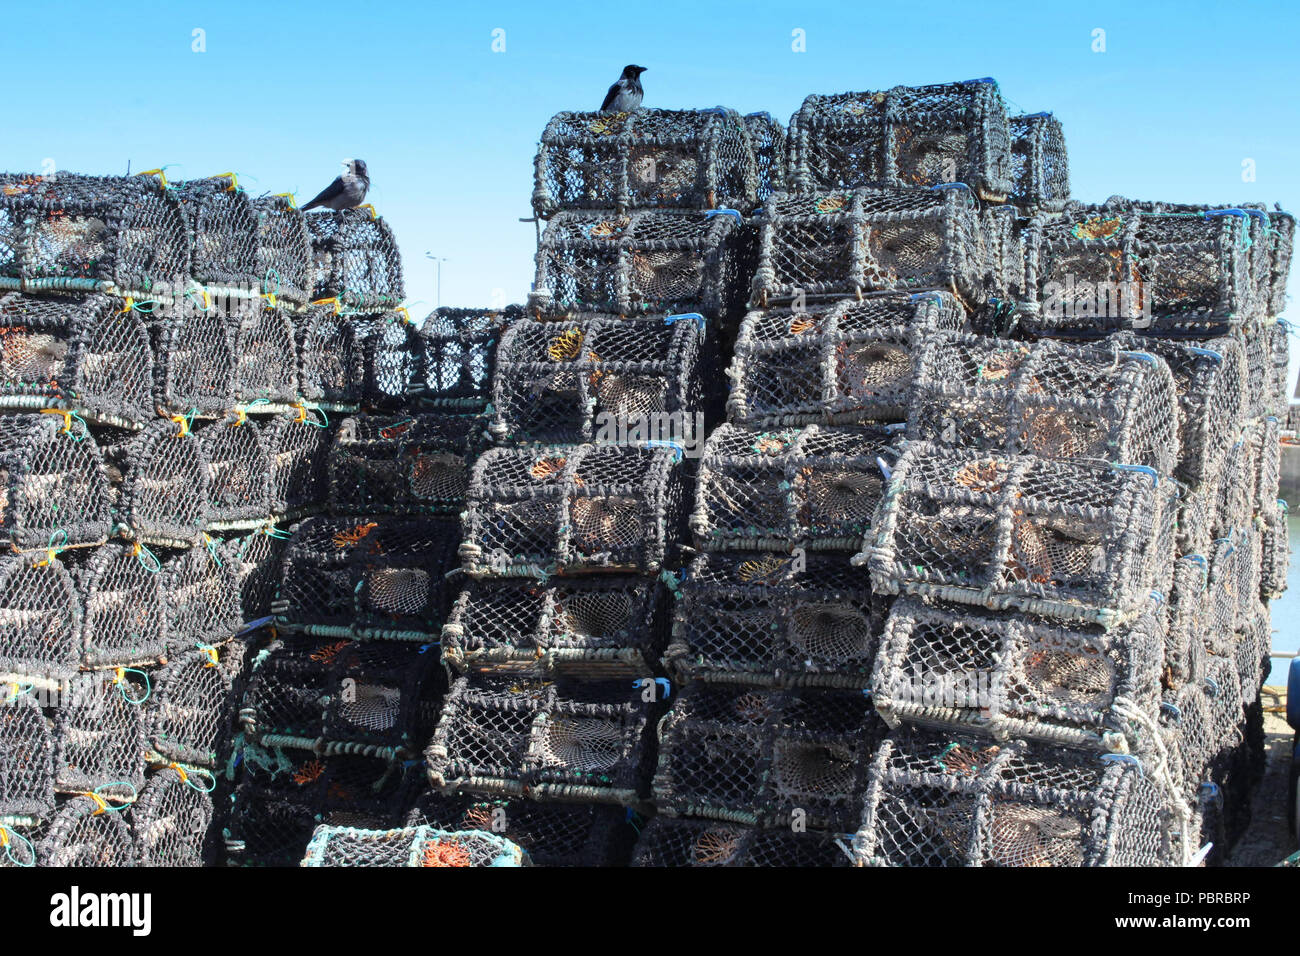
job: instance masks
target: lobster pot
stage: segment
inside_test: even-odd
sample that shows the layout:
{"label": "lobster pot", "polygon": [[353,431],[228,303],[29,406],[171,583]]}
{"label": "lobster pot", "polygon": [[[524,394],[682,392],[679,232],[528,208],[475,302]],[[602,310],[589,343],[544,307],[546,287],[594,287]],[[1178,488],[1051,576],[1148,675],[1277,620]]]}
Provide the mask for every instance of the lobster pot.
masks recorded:
{"label": "lobster pot", "polygon": [[616,570],[658,574],[680,539],[684,510],[680,451],[674,447],[585,445],[514,449],[494,448],[481,455],[474,467],[462,521],[464,536],[459,552],[465,571],[473,576],[492,575],[540,577],[577,571]]}
{"label": "lobster pot", "polygon": [[660,816],[651,821],[639,835],[631,865],[635,867],[847,867],[851,861],[832,834],[784,829],[763,829],[709,820],[674,819]]}
{"label": "lobster pot", "polygon": [[321,825],[314,832],[301,865],[308,868],[331,867],[519,867],[531,865],[525,852],[504,838],[482,830],[448,831],[426,827],[417,827],[386,830],[369,830]]}
{"label": "lobster pot", "polygon": [[426,642],[440,633],[449,599],[445,576],[452,568],[460,530],[453,519],[386,518],[314,518],[295,525],[285,556],[279,593],[272,607],[278,627],[320,636]]}
{"label": "lobster pot", "polygon": [[1026,330],[1041,335],[1094,336],[1121,329],[1147,329],[1151,335],[1219,336],[1256,316],[1261,306],[1253,292],[1249,260],[1254,218],[1242,211],[1133,201],[1116,196],[1102,206],[1069,202],[1062,213],[1039,213],[1025,229],[1027,299],[1020,322]]}
{"label": "lobster pot", "polygon": [[1274,506],[1278,498],[1282,467],[1282,452],[1281,427],[1278,419],[1271,415],[1248,426],[1248,437],[1252,445],[1253,457],[1256,463],[1256,482],[1251,506],[1252,514],[1257,515]]}
{"label": "lobster pot", "polygon": [[97,177],[61,172],[56,175],[0,174],[0,271],[0,286],[31,291],[106,291],[145,294],[164,282],[178,288],[189,269],[190,255],[186,224],[176,194],[155,179],[139,177]]}
{"label": "lobster pot", "polygon": [[161,572],[167,601],[168,641],[168,657],[173,657],[199,646],[216,646],[228,642],[243,626],[233,547],[212,543],[207,547],[195,547],[176,555],[164,565]]}
{"label": "lobster pot", "polygon": [[183,651],[171,659],[153,675],[153,692],[145,707],[146,728],[151,749],[164,758],[191,767],[216,768],[225,755],[232,716],[233,688],[230,660],[221,658],[217,649],[206,646]]}
{"label": "lobster pot", "polygon": [[117,676],[110,672],[93,672],[81,674],[67,685],[66,697],[59,700],[54,719],[55,767],[55,788],[58,792],[80,794],[92,790],[108,800],[132,801],[144,785],[146,740],[143,704],[149,689],[142,674],[129,671]]}
{"label": "lobster pot", "polygon": [[1243,346],[1247,371],[1246,394],[1243,414],[1251,419],[1266,416],[1284,417],[1288,412],[1288,393],[1289,328],[1284,319],[1244,329],[1236,338]]}
{"label": "lobster pot", "polygon": [[1126,706],[1153,720],[1158,707],[1165,635],[1159,621],[1149,615],[1105,632],[1091,625],[1052,621],[1021,614],[990,614],[944,604],[926,604],[909,597],[894,603],[885,628],[871,684],[872,702],[886,721],[934,727],[949,731],[987,733],[998,739],[1033,739],[1056,745],[1121,752],[1140,751],[1145,744],[1144,726],[1126,712]]}
{"label": "lobster pot", "polygon": [[1070,193],[1067,152],[1061,123],[1053,114],[1046,112],[1009,117],[1011,144],[1010,164],[1012,185],[1009,199],[1018,205],[1044,209],[1060,208],[1068,201]]}
{"label": "lobster pot", "polygon": [[1179,403],[1178,432],[1179,462],[1173,476],[1196,490],[1209,489],[1218,478],[1247,405],[1247,370],[1244,350],[1236,339],[1223,337],[1202,344],[1121,333],[1110,338],[1109,345],[1153,354],[1164,360],[1172,372]]}
{"label": "lobster pot", "polygon": [[1171,474],[1178,462],[1178,404],[1174,381],[1166,363],[1149,354],[1096,345],[1069,345],[1045,340],[1027,343],[955,333],[930,335],[917,349],[907,428],[908,438],[982,450],[1063,460],[1098,460],[1144,466],[1165,477]]}
{"label": "lobster pot", "polygon": [[1218,486],[1212,528],[1216,537],[1230,537],[1236,529],[1245,527],[1251,522],[1255,513],[1255,500],[1258,475],[1256,452],[1264,450],[1251,441],[1250,428],[1240,429],[1238,439],[1227,451],[1227,456]]}
{"label": "lobster pot", "polygon": [[495,833],[523,849],[535,865],[549,867],[593,867],[625,865],[636,831],[625,808],[609,805],[540,803],[526,799],[480,799],[467,796],[447,796],[430,791],[421,797],[406,821],[408,826],[425,825],[447,830],[481,830]]}
{"label": "lobster pot", "polygon": [[387,223],[365,207],[335,211],[318,209],[304,216],[310,233],[313,259],[313,281],[312,300],[336,299],[343,308],[367,312],[396,306],[406,297],[400,255],[396,240]]}
{"label": "lobster pot", "polygon": [[255,402],[291,403],[297,400],[299,392],[296,334],[291,315],[285,308],[253,305],[239,316],[239,324],[234,333],[235,374],[233,395],[236,403],[243,404]]}
{"label": "lobster pot", "polygon": [[882,602],[873,600],[865,572],[851,568],[842,556],[813,554],[795,558],[770,552],[713,552],[696,557],[677,592],[672,640],[663,660],[681,682],[700,680],[712,683],[760,686],[866,688],[869,683],[883,617]]}
{"label": "lobster pot", "polygon": [[1234,657],[1207,656],[1204,680],[1209,701],[1212,753],[1211,760],[1212,770],[1221,773],[1232,761],[1233,755],[1229,753],[1244,743],[1242,728],[1244,709],[1241,693],[1241,680]]}
{"label": "lobster pot", "polygon": [[207,476],[209,524],[219,527],[245,526],[266,521],[271,512],[269,458],[258,429],[238,417],[236,420],[209,424],[197,429],[195,433],[206,466]]}
{"label": "lobster pot", "polygon": [[730,297],[745,270],[736,253],[740,214],[718,209],[712,212],[639,210],[624,214],[605,210],[560,212],[550,220],[541,238],[536,258],[537,273],[529,305],[545,313],[595,312],[621,314],[703,312],[708,318],[726,321],[731,314]]}
{"label": "lobster pot", "polygon": [[484,410],[491,400],[497,346],[502,333],[507,327],[525,316],[524,309],[516,304],[500,310],[437,308],[426,317],[419,333],[423,342],[425,391],[421,396],[422,403],[431,408],[456,412],[478,413]]}
{"label": "lobster pot", "polygon": [[270,465],[271,514],[278,516],[292,516],[321,509],[326,499],[327,487],[326,462],[336,426],[316,420],[324,417],[319,409],[310,412],[301,406],[296,417],[279,416],[259,426]]}
{"label": "lobster pot", "polygon": [[898,189],[959,182],[972,185],[985,200],[1002,201],[1013,188],[1010,132],[1005,104],[995,81],[988,79],[914,87],[897,86],[887,91],[808,96],[790,122],[790,177],[799,191],[878,185]]}
{"label": "lobster pot", "polygon": [[1266,213],[1270,232],[1273,239],[1267,279],[1267,307],[1266,314],[1270,317],[1280,316],[1286,308],[1286,289],[1292,260],[1295,225],[1295,217],[1289,213],[1278,211],[1270,211]]}
{"label": "lobster pot", "polygon": [[966,188],[883,193],[870,190],[773,195],[765,205],[759,224],[758,270],[754,278],[752,304],[761,307],[793,299],[839,297],[880,291],[911,292],[938,289],[955,291],[971,304],[981,304],[992,292],[981,228],[974,197]]}
{"label": "lobster pot", "polygon": [[406,408],[413,397],[424,392],[425,360],[422,337],[412,324],[399,313],[390,312],[365,323],[369,330],[364,339],[364,382],[362,392],[362,403],[369,408]]}
{"label": "lobster pot", "polygon": [[859,692],[824,691],[800,696],[790,692],[694,684],[682,690],[659,725],[659,760],[653,788],[659,813],[673,817],[701,817],[736,823],[777,827],[852,830],[859,820],[869,758],[881,738],[883,725],[872,711],[871,702]]}
{"label": "lobster pot", "polygon": [[1109,628],[1140,615],[1155,591],[1167,596],[1172,579],[1175,518],[1174,487],[1147,472],[1122,466],[1092,467],[1025,456],[992,456],[912,442],[894,469],[884,494],[874,544],[851,559],[856,564],[869,562],[873,589],[1005,610],[1013,609],[1061,620],[1086,621]]}
{"label": "lobster pot", "polygon": [[983,258],[982,267],[985,285],[991,291],[977,307],[973,321],[978,331],[987,332],[1005,327],[998,322],[1009,324],[1014,315],[1014,303],[1022,300],[1025,286],[1024,249],[1021,232],[1021,215],[1018,207],[1007,205],[988,205],[980,209],[979,216]]}
{"label": "lobster pot", "polygon": [[620,213],[636,208],[711,209],[720,206],[749,210],[758,201],[759,173],[749,126],[736,111],[720,107],[704,110],[638,109],[621,113],[562,112],[551,118],[543,132],[535,163],[534,213],[546,219],[562,210],[614,208]]}
{"label": "lobster pot", "polygon": [[305,305],[310,299],[314,284],[311,236],[303,214],[287,194],[253,198],[251,203],[257,218],[256,275],[261,279],[263,291],[298,306]]}
{"label": "lobster pot", "polygon": [[239,588],[242,620],[246,622],[260,622],[270,618],[274,599],[279,586],[282,563],[287,544],[287,532],[273,533],[273,528],[266,527],[236,540],[234,566]]}
{"label": "lobster pot", "polygon": [[87,796],[78,796],[64,803],[45,826],[32,835],[30,845],[14,839],[6,849],[14,851],[7,857],[0,855],[0,868],[10,864],[48,868],[109,868],[132,867],[139,865],[139,856],[130,827],[123,813],[103,811],[100,803]]}
{"label": "lobster pot", "polygon": [[139,665],[157,662],[165,656],[167,627],[162,576],[157,566],[142,550],[138,554],[130,544],[110,543],[94,550],[76,572],[77,589],[83,610],[78,642],[82,667],[88,669]]}
{"label": "lobster pot", "polygon": [[100,449],[86,427],[71,421],[66,424],[58,415],[35,414],[0,416],[0,540],[16,551],[44,551],[57,545],[76,546],[102,543],[111,532],[110,489]]}
{"label": "lobster pot", "polygon": [[551,580],[544,585],[520,579],[471,581],[455,600],[442,631],[442,658],[459,672],[509,670],[511,665],[535,665],[589,678],[650,675],[663,647],[662,606],[663,590],[657,583],[633,576],[620,575]]}
{"label": "lobster pot", "polygon": [[646,799],[652,749],[647,732],[653,706],[625,681],[546,681],[525,677],[479,677],[458,678],[447,697],[440,720],[425,755],[433,788],[450,793],[521,796],[543,801],[642,805]]}
{"label": "lobster pot", "polygon": [[[38,560],[34,555],[0,556],[0,679],[21,685],[26,677],[62,682],[72,678],[79,669],[77,636],[82,624],[82,608],[73,577],[57,556]],[[12,686],[5,695],[12,696]]]}
{"label": "lobster pot", "polygon": [[742,320],[728,374],[731,384],[726,417],[734,424],[752,428],[812,424],[853,424],[897,421],[904,417],[913,373],[915,348],[928,336],[944,330],[965,331],[966,315],[951,293],[887,293],[808,308],[781,307],[751,312]]}
{"label": "lobster pot", "polygon": [[1278,499],[1273,506],[1264,510],[1264,526],[1262,538],[1261,593],[1264,600],[1268,601],[1280,598],[1287,588],[1290,552],[1288,536],[1288,509],[1285,501]]}
{"label": "lobster pot", "polygon": [[872,758],[862,825],[854,840],[853,851],[860,866],[1152,866],[1173,864],[1169,814],[1159,788],[1135,763],[1107,761],[1096,754],[1018,741],[1004,744],[931,734],[896,734],[884,742]]}
{"label": "lobster pot", "polygon": [[15,693],[11,688],[7,704],[0,708],[0,821],[42,820],[53,814],[55,807],[54,737],[36,696],[31,693]]}
{"label": "lobster pot", "polygon": [[190,431],[186,423],[156,419],[144,431],[116,444],[105,446],[105,460],[122,477],[117,508],[118,516],[130,526],[136,538],[145,543],[178,548],[192,545],[212,521],[213,465],[205,454],[205,443],[199,435]]}
{"label": "lobster pot", "polygon": [[329,510],[334,514],[375,515],[389,513],[412,515],[457,514],[463,508],[472,461],[482,441],[483,422],[476,417],[444,415],[392,413],[351,417],[342,421],[328,453]]}
{"label": "lobster pot", "polygon": [[243,324],[253,307],[248,302],[232,302],[227,309],[205,295],[188,295],[149,323],[155,355],[155,401],[158,406],[170,413],[208,418],[220,418],[235,404],[236,358],[233,331]]}
{"label": "lobster pot", "polygon": [[785,126],[765,111],[744,115],[743,120],[747,128],[757,167],[758,179],[756,198],[760,203],[766,201],[769,195],[787,189],[787,135]]}
{"label": "lobster pot", "polygon": [[758,432],[725,423],[714,431],[705,446],[700,466],[695,508],[689,523],[699,547],[705,550],[763,550],[788,552],[796,544],[810,550],[854,551],[871,535],[873,515],[883,490],[882,455],[891,454],[892,432],[877,428],[825,427],[817,425]]}
{"label": "lobster pot", "polygon": [[493,389],[494,417],[489,427],[497,441],[513,443],[571,443],[596,442],[619,444],[645,440],[703,441],[704,324],[678,318],[626,320],[615,317],[593,317],[573,322],[544,322],[522,319],[512,324],[500,339]]}
{"label": "lobster pot", "polygon": [[355,407],[360,403],[364,378],[364,343],[351,319],[329,305],[311,306],[297,317],[299,366],[298,379],[302,395],[306,401],[331,407]]}
{"label": "lobster pot", "polygon": [[1261,610],[1251,620],[1244,622],[1238,631],[1232,648],[1234,669],[1238,678],[1237,690],[1244,707],[1248,710],[1258,703],[1263,682],[1267,675],[1265,667],[1272,669],[1267,649],[1261,651],[1259,632],[1268,630],[1268,620]]}
{"label": "lobster pot", "polygon": [[152,774],[140,796],[130,809],[131,824],[142,867],[199,867],[208,864],[212,853],[213,823],[215,811],[212,797],[203,791],[210,785],[204,776],[193,777],[175,769],[167,768]]}
{"label": "lobster pot", "polygon": [[1160,727],[1168,759],[1170,776],[1181,798],[1185,800],[1195,800],[1201,784],[1206,778],[1206,768],[1216,746],[1213,739],[1210,708],[1204,676],[1200,675],[1195,681],[1186,684],[1175,692],[1166,691],[1162,705]]}
{"label": "lobster pot", "polygon": [[176,183],[170,189],[179,200],[189,234],[191,254],[190,275],[200,283],[220,286],[249,285],[259,283],[262,277],[258,270],[258,218],[252,203],[232,175]]}
{"label": "lobster pot", "polygon": [[1237,628],[1244,625],[1255,612],[1259,601],[1259,581],[1254,567],[1255,561],[1252,536],[1246,528],[1240,528],[1215,541],[1210,559],[1208,581],[1208,612],[1199,629],[1206,651],[1220,655],[1230,655]]}
{"label": "lobster pot", "polygon": [[1164,645],[1164,665],[1163,678],[1166,686],[1176,689],[1201,677],[1205,635],[1213,623],[1214,595],[1210,588],[1210,568],[1206,557],[1200,554],[1186,554],[1175,561],[1173,581],[1170,596],[1166,637]]}
{"label": "lobster pot", "polygon": [[119,302],[106,296],[34,296],[12,293],[0,295],[0,406],[14,410],[59,407],[76,411],[91,421],[129,427],[154,417],[153,390],[154,358],[146,330],[136,309],[122,309]]}

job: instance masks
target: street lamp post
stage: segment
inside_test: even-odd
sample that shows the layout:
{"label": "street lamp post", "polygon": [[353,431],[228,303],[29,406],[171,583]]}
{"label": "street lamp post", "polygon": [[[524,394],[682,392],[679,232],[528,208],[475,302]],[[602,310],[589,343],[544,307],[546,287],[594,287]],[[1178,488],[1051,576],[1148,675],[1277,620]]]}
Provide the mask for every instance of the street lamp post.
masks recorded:
{"label": "street lamp post", "polygon": [[441,307],[441,263],[449,260],[445,257],[438,257],[433,255],[432,252],[426,251],[425,256],[436,263],[437,272],[436,285],[436,303],[437,307]]}

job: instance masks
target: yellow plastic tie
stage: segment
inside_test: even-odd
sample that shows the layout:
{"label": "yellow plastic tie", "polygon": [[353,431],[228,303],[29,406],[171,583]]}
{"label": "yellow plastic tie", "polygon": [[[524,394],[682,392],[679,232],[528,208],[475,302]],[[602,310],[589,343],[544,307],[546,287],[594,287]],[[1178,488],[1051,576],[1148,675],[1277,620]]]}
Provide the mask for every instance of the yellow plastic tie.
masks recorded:
{"label": "yellow plastic tie", "polygon": [[208,645],[204,645],[199,648],[200,652],[209,658],[211,662],[204,664],[205,668],[215,667],[219,665],[218,649],[214,646]]}
{"label": "yellow plastic tie", "polygon": [[214,178],[228,178],[230,181],[230,185],[227,190],[229,192],[233,192],[238,190],[238,182],[236,174],[233,172],[227,172],[225,173],[217,174]]}
{"label": "yellow plastic tie", "polygon": [[182,766],[176,763],[171,763],[167,765],[169,769],[173,769],[179,776],[182,783],[188,783],[188,774]]}
{"label": "yellow plastic tie", "polygon": [[273,198],[286,198],[292,208],[296,209],[297,207],[296,199],[294,194],[286,192],[287,193],[275,194]]}
{"label": "yellow plastic tie", "polygon": [[396,306],[393,311],[401,314],[405,323],[409,325],[412,321],[409,311],[405,306]]}
{"label": "yellow plastic tie", "polygon": [[229,427],[238,427],[244,425],[247,420],[247,411],[242,408],[236,408],[234,411],[237,416],[237,420]]}
{"label": "yellow plastic tie", "polygon": [[333,304],[335,314],[339,314],[341,310],[339,301],[337,297],[330,297],[312,301],[313,306]]}
{"label": "yellow plastic tie", "polygon": [[97,808],[92,815],[97,816],[101,815],[109,810],[109,806],[102,796],[95,792],[90,791],[83,794],[91,799],[97,804]]}
{"label": "yellow plastic tie", "polygon": [[296,403],[293,407],[297,409],[298,414],[294,421],[297,423],[302,423],[306,422],[307,416],[307,407],[305,403]]}
{"label": "yellow plastic tie", "polygon": [[128,295],[125,299],[125,306],[121,309],[119,314],[129,313],[134,307],[134,299]]}
{"label": "yellow plastic tie", "polygon": [[189,435],[190,431],[190,425],[187,416],[177,414],[169,416],[170,420],[180,426],[180,431],[177,437],[185,437]]}
{"label": "yellow plastic tie", "polygon": [[278,301],[276,293],[272,292],[273,293],[264,293],[263,298],[267,301],[269,308],[273,309],[277,308],[277,303]]}
{"label": "yellow plastic tie", "polygon": [[369,210],[372,221],[379,218],[373,205],[369,204],[364,204],[355,208]]}
{"label": "yellow plastic tie", "polygon": [[164,189],[168,187],[168,183],[163,169],[161,168],[143,171],[135,175],[143,176],[154,175],[158,177]]}
{"label": "yellow plastic tie", "polygon": [[8,846],[9,842],[8,829],[0,825],[0,848],[4,848]]}
{"label": "yellow plastic tie", "polygon": [[41,414],[50,414],[61,415],[64,420],[63,432],[66,434],[71,434],[72,413],[70,411],[56,408],[46,408],[41,410]]}

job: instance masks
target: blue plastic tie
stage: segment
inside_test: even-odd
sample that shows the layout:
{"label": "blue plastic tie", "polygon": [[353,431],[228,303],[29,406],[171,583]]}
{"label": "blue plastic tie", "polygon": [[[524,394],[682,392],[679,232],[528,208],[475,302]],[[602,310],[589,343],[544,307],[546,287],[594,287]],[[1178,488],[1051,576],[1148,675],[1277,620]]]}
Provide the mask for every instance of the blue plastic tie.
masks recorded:
{"label": "blue plastic tie", "polygon": [[1214,350],[1202,347],[1188,346],[1189,351],[1202,356],[1211,358],[1215,361],[1222,362],[1222,354]]}
{"label": "blue plastic tie", "polygon": [[913,293],[909,295],[909,302],[916,302],[926,298],[941,303],[943,300],[942,295],[936,291],[927,291],[923,292]]}
{"label": "blue plastic tie", "polygon": [[711,219],[719,215],[727,215],[732,216],[736,219],[737,223],[743,225],[744,219],[739,211],[724,207],[706,211],[705,215],[707,219]]}
{"label": "blue plastic tie", "polygon": [[1176,704],[1169,702],[1162,702],[1161,706],[1161,710],[1170,714],[1178,721],[1181,722],[1182,718],[1182,714],[1181,710]]}
{"label": "blue plastic tie", "polygon": [[964,183],[958,182],[953,183],[941,183],[930,187],[931,191],[957,189],[963,189],[970,192],[972,187]]}
{"label": "blue plastic tie", "polygon": [[1145,776],[1143,766],[1138,757],[1130,754],[1106,754],[1101,757],[1102,761],[1106,762],[1130,764],[1137,768],[1139,775]]}
{"label": "blue plastic tie", "polygon": [[702,314],[694,312],[688,313],[672,314],[664,316],[664,324],[671,325],[682,320],[694,320],[702,331],[706,328],[706,319]]}
{"label": "blue plastic tie", "polygon": [[1228,208],[1226,209],[1207,211],[1202,215],[1207,219],[1229,216],[1244,218],[1247,216],[1247,211],[1236,208]]}
{"label": "blue plastic tie", "polygon": [[1146,362],[1152,365],[1156,365],[1156,358],[1149,353],[1138,351],[1126,351],[1121,353]]}
{"label": "blue plastic tie", "polygon": [[1147,474],[1153,480],[1153,486],[1158,486],[1159,480],[1159,475],[1152,467],[1143,465],[1131,464],[1113,463],[1112,468],[1119,470],[1133,471]]}
{"label": "blue plastic tie", "polygon": [[264,626],[271,624],[274,619],[274,615],[268,615],[257,619],[244,625],[243,629],[237,632],[235,636],[241,636]]}
{"label": "blue plastic tie", "polygon": [[646,447],[667,447],[672,449],[676,452],[675,461],[681,463],[685,453],[683,444],[674,441],[664,440],[649,440],[644,443]]}
{"label": "blue plastic tie", "polygon": [[1217,681],[1213,678],[1209,676],[1202,678],[1211,696],[1216,698],[1220,695],[1221,689]]}
{"label": "blue plastic tie", "polygon": [[887,482],[892,478],[892,468],[886,464],[881,457],[876,457],[876,463]]}

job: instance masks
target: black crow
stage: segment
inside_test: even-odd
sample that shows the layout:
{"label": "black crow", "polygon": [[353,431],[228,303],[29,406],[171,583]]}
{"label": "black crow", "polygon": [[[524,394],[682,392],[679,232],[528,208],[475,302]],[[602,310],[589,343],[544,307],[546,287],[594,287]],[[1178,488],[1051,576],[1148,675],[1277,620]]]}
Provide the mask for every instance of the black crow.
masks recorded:
{"label": "black crow", "polygon": [[321,206],[334,210],[339,210],[357,207],[364,201],[370,182],[365,162],[358,159],[344,160],[344,172],[312,200],[301,208],[305,211]]}
{"label": "black crow", "polygon": [[624,69],[620,77],[609,89],[600,109],[601,113],[629,111],[640,107],[643,96],[643,90],[639,77],[647,68],[629,64]]}

